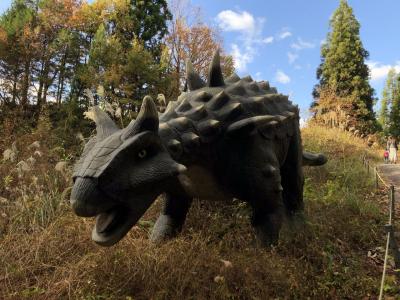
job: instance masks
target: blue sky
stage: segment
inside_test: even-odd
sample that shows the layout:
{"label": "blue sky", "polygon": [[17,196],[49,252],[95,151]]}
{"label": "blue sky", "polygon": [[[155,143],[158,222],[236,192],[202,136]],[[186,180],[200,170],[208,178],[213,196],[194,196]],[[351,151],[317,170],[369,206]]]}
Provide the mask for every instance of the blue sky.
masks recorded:
{"label": "blue sky", "polygon": [[[265,1],[215,0],[193,0],[192,3],[203,8],[206,21],[214,24],[220,28],[224,41],[225,49],[236,57],[237,67],[239,75],[250,74],[253,78],[267,80],[281,92],[290,95],[291,100],[299,105],[305,118],[312,98],[311,94],[313,86],[317,83],[316,76],[316,69],[320,62],[320,47],[328,32],[330,17],[339,4],[339,0],[271,0]],[[400,0],[348,0],[349,4],[353,7],[355,15],[361,24],[361,38],[365,47],[371,54],[367,62],[371,71],[371,85],[376,89],[376,96],[380,97],[385,78],[390,67],[396,67],[400,72],[400,40],[398,30],[400,26]]]}
{"label": "blue sky", "polygon": [[[320,62],[320,44],[325,39],[329,28],[329,19],[340,0],[260,0],[256,1],[230,0],[192,0],[193,5],[201,7],[205,22],[218,27],[224,40],[224,47],[226,51],[234,56],[236,60],[237,74],[242,75],[250,74],[256,80],[267,80],[281,92],[289,95],[291,100],[300,106],[303,116],[307,117],[307,110],[312,99],[311,94],[312,89],[316,82],[315,71]],[[400,72],[400,40],[398,30],[400,26],[400,0],[348,0],[349,4],[353,7],[355,15],[361,24],[361,38],[370,55],[368,62],[371,70],[371,85],[376,89],[376,96],[380,97],[385,77],[390,67],[396,67]],[[10,6],[11,0],[0,0],[0,13]]]}

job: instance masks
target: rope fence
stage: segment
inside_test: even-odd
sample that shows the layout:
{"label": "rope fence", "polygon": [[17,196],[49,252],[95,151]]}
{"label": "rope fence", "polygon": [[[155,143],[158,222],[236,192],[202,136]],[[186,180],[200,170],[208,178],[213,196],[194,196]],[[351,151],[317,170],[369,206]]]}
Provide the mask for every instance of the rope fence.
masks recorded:
{"label": "rope fence", "polygon": [[395,188],[393,184],[388,185],[380,175],[376,166],[371,166],[370,162],[366,156],[362,156],[363,164],[366,167],[368,175],[373,170],[375,181],[375,188],[379,190],[379,185],[381,182],[387,192],[389,203],[389,219],[388,223],[384,227],[387,235],[383,268],[379,296],[379,300],[383,299],[384,286],[386,274],[388,257],[389,255],[389,249],[391,249],[393,253],[393,256],[396,270],[400,268],[400,254],[396,239],[394,234],[395,230],[394,226],[395,216]]}

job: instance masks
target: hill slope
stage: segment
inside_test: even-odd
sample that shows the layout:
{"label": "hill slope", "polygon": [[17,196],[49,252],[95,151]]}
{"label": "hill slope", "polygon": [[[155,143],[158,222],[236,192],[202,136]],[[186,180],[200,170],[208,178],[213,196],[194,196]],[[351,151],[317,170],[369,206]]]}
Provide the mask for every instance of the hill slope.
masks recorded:
{"label": "hill slope", "polygon": [[18,158],[27,160],[34,151],[42,152],[30,166],[30,170],[16,170],[16,161],[0,163],[1,194],[0,213],[4,219],[0,226],[0,270],[0,299],[24,298],[53,299],[71,298],[76,299],[223,299],[312,298],[321,299],[346,297],[354,299],[376,295],[379,287],[381,267],[366,254],[376,252],[376,248],[384,244],[382,226],[386,217],[377,204],[378,196],[373,193],[373,179],[367,176],[360,159],[365,150],[365,144],[343,132],[316,127],[303,129],[303,138],[306,150],[321,151],[328,155],[329,161],[325,167],[306,169],[305,204],[305,224],[294,227],[284,226],[278,247],[270,250],[256,248],[248,218],[249,211],[246,205],[238,201],[231,203],[195,201],[182,234],[177,238],[158,247],[148,241],[148,233],[158,214],[161,203],[155,203],[143,219],[122,242],[111,248],[99,248],[89,239],[93,220],[84,220],[73,215],[66,200],[68,196],[69,174],[59,168],[54,170],[55,160],[63,155],[43,144],[37,150],[24,148],[36,137],[22,138],[18,142],[20,150]]}

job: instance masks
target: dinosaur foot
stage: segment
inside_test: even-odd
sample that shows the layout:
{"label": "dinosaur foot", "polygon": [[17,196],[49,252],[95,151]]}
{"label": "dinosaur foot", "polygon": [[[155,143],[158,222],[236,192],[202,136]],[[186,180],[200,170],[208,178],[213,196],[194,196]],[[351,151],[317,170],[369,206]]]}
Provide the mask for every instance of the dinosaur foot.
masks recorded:
{"label": "dinosaur foot", "polygon": [[179,232],[181,228],[181,226],[177,225],[177,222],[171,217],[170,216],[161,214],[158,218],[155,224],[151,234],[150,236],[150,240],[155,243],[160,243],[164,241],[172,238],[176,236]]}

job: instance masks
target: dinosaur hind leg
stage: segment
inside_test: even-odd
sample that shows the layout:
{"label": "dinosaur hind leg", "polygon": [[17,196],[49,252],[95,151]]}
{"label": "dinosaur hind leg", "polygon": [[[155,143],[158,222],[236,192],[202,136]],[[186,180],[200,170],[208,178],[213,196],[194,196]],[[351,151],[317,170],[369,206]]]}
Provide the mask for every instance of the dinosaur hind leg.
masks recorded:
{"label": "dinosaur hind leg", "polygon": [[283,202],[285,206],[286,210],[288,216],[294,216],[298,211],[302,211],[304,207],[303,198],[303,194],[304,178],[302,164],[302,148],[301,141],[299,136],[293,136],[289,146],[286,158],[284,163],[280,170],[281,174],[281,179],[283,190]]}

